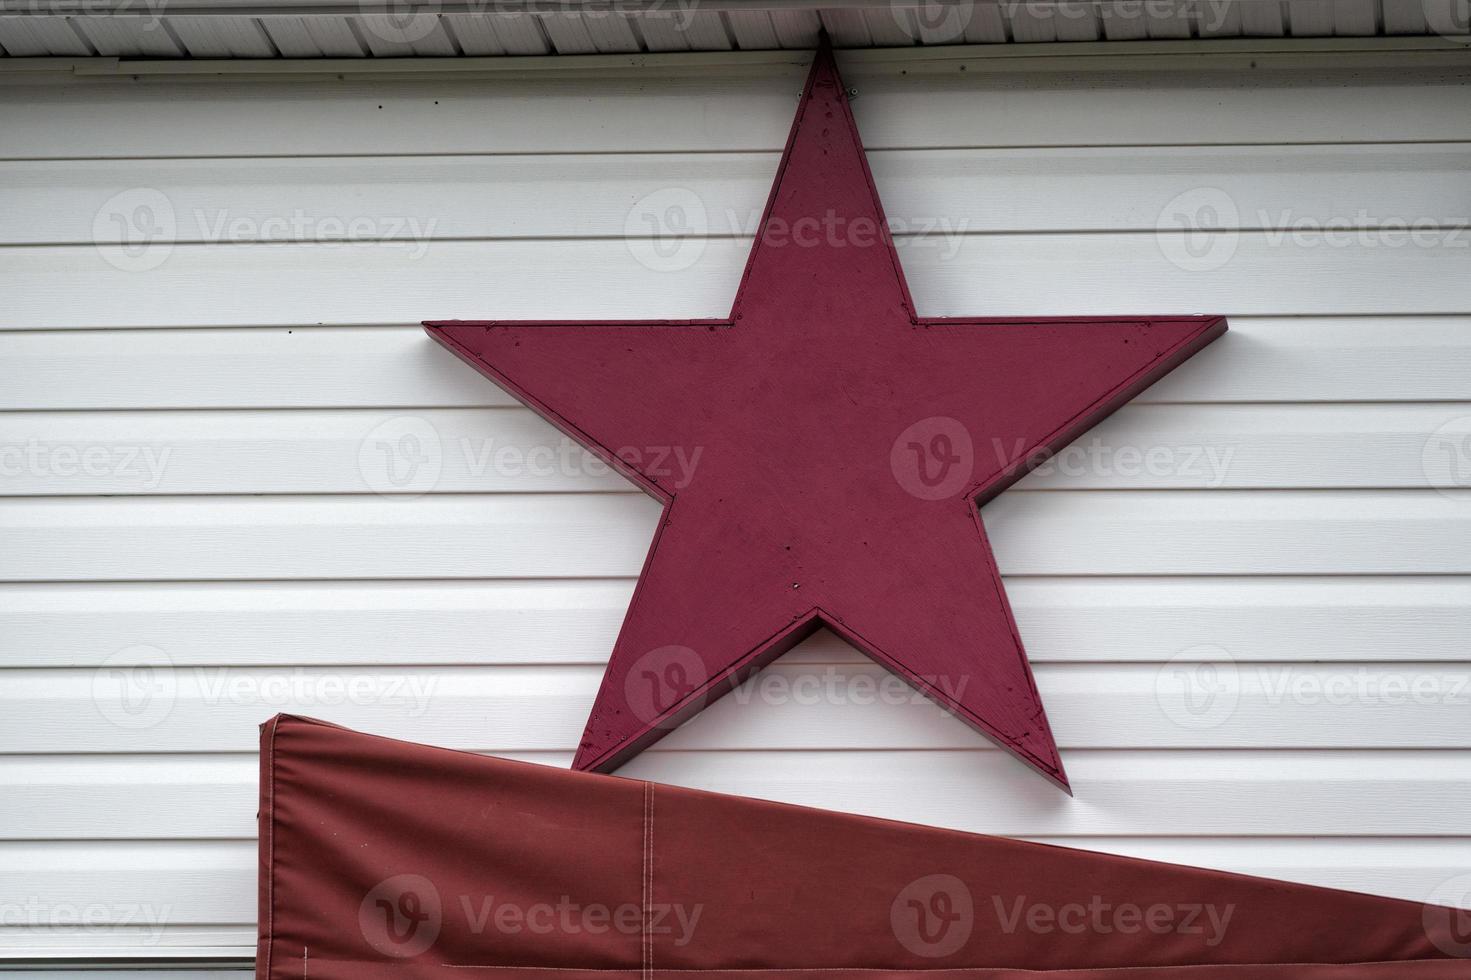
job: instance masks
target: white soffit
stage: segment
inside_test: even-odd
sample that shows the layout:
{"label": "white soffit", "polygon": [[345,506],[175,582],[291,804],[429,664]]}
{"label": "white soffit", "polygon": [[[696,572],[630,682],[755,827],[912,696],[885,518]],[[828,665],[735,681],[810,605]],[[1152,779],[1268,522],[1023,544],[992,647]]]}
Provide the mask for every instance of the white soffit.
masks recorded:
{"label": "white soffit", "polygon": [[263,58],[505,57],[535,55],[590,55],[811,48],[824,29],[839,48],[1208,39],[1430,37],[1470,44],[1471,0],[784,0],[264,0],[0,0],[0,54],[16,57]]}

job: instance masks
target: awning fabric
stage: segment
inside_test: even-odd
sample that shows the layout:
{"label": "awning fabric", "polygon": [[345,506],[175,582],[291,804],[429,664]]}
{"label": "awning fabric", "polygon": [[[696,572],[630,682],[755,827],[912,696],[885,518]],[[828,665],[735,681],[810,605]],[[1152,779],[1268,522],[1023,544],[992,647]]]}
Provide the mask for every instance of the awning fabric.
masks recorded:
{"label": "awning fabric", "polygon": [[357,980],[429,978],[464,980],[961,980],[1466,980],[1471,962],[1451,955],[1471,948],[1471,913],[1339,891],[835,813],[480,756],[361,734],[319,721],[281,715],[262,727],[258,979]]}

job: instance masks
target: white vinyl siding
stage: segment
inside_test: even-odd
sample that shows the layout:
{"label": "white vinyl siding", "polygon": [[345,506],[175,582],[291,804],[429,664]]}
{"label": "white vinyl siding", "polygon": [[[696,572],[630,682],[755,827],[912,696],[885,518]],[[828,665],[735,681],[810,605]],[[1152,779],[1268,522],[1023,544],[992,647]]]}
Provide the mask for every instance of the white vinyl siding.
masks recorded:
{"label": "white vinyl siding", "polygon": [[[425,337],[421,318],[718,317],[727,311],[806,71],[799,56],[754,70],[512,74],[75,78],[5,75],[0,112],[0,832],[0,951],[9,956],[251,956],[255,905],[256,724],[284,709],[396,737],[567,765],[658,518],[655,502],[563,447],[559,434]],[[986,506],[984,516],[1076,795],[1071,800],[928,702],[857,694],[882,675],[834,637],[818,635],[768,671],[774,686],[727,698],[624,768],[630,776],[1419,899],[1471,861],[1471,246],[1471,76],[1442,69],[1273,67],[1250,70],[906,72],[901,62],[857,61],[846,80],[916,303],[924,314],[1226,313],[1231,333],[1079,441],[1089,454],[1062,458]],[[641,200],[673,187],[703,202],[694,264],[672,273],[640,265]],[[439,476],[422,494],[377,494],[379,456],[405,426],[431,434]],[[1173,216],[1181,201],[1232,205],[1188,256],[1229,247],[1221,265],[1192,270]],[[140,261],[117,242],[115,213],[164,199],[167,235]],[[154,656],[158,715],[120,713],[110,669]],[[1232,711],[1194,715],[1172,692],[1213,678],[1227,682]],[[40,929],[16,916],[96,907],[109,927]],[[549,447],[565,465],[526,465]]]}

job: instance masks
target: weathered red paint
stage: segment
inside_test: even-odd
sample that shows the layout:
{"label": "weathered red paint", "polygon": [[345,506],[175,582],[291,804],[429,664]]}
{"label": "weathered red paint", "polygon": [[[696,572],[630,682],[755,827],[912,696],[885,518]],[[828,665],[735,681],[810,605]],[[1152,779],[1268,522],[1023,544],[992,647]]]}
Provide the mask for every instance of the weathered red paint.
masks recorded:
{"label": "weathered red paint", "polygon": [[980,504],[1227,330],[1220,316],[1084,318],[927,318],[916,315],[832,55],[825,46],[817,55],[729,318],[691,321],[447,321],[426,323],[432,336],[665,503],[665,511],[575,758],[576,769],[612,769],[824,625],[1061,785],[1068,785],[978,512]]}

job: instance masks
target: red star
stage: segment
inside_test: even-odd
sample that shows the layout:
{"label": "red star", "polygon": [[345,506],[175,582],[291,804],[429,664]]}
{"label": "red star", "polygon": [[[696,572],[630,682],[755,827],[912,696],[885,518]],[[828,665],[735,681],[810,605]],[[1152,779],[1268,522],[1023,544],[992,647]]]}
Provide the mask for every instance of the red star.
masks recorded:
{"label": "red star", "polygon": [[450,321],[425,324],[433,337],[665,503],[664,513],[576,755],[576,769],[611,770],[824,625],[1064,787],[1066,779],[980,518],[979,506],[1226,330],[1221,316],[1038,319],[926,318],[916,316],[831,53],[824,44],[812,67],[762,222],[728,319],[676,321]]}

